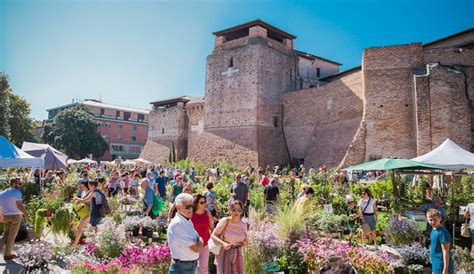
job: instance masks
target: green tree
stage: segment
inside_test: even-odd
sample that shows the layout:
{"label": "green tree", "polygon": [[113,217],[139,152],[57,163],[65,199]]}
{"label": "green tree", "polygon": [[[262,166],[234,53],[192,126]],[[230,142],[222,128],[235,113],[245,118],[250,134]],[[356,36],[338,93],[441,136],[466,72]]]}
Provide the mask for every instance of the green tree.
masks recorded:
{"label": "green tree", "polygon": [[98,125],[92,113],[91,113],[81,105],[61,111],[54,119],[53,123],[45,126],[42,137],[45,142],[59,149],[64,150],[67,155],[74,158],[77,157],[83,158],[91,154],[96,158],[101,157],[107,149],[107,143],[101,135],[97,132]]}
{"label": "green tree", "polygon": [[8,93],[10,90],[10,88],[8,80],[7,75],[1,72],[0,73],[0,135],[7,137],[5,138],[9,138],[9,134],[8,117]]}
{"label": "green tree", "polygon": [[8,98],[9,104],[8,111],[8,122],[10,129],[10,140],[17,146],[21,147],[24,141],[33,142],[37,141],[33,133],[34,129],[34,124],[33,120],[29,118],[30,112],[30,106],[28,102],[24,99],[16,95],[11,92],[8,92]]}

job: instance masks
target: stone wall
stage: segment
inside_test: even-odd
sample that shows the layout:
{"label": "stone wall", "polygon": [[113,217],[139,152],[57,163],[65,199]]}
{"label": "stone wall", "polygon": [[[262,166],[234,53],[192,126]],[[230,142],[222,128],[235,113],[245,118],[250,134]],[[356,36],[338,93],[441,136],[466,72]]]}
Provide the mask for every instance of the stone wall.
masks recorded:
{"label": "stone wall", "polygon": [[430,151],[441,144],[447,138],[449,138],[461,146],[466,149],[470,149],[472,144],[471,131],[470,103],[467,96],[466,77],[464,73],[438,64],[427,65],[427,72],[425,75],[415,76],[415,86],[417,105],[416,116],[417,114],[417,154],[421,155]]}
{"label": "stone wall", "polygon": [[188,118],[186,114],[184,103],[179,102],[177,106],[161,109],[156,107],[151,111],[149,126],[149,137],[142,153],[140,156],[144,156],[143,158],[159,162],[164,162],[169,160],[169,153],[174,143],[177,159],[183,159],[187,157],[188,137]]}
{"label": "stone wall", "polygon": [[258,50],[259,67],[258,78],[257,117],[257,121],[258,127],[257,131],[258,157],[258,164],[262,167],[286,164],[290,162],[289,152],[285,141],[283,127],[283,93],[294,89],[297,66],[297,57],[292,50],[275,48],[272,46],[276,42],[272,42],[267,45],[260,46]]}
{"label": "stone wall", "polygon": [[414,100],[412,68],[423,64],[422,44],[418,43],[405,45],[386,47],[369,48],[364,50],[362,64],[365,100],[364,109],[366,125],[366,145],[365,160],[381,157],[394,156],[405,158],[412,158],[416,156],[416,136],[414,130]]}
{"label": "stone wall", "polygon": [[285,91],[294,89],[295,85],[297,59],[291,48],[284,44],[262,37],[257,36],[234,40],[218,46],[207,59],[206,74],[206,93],[204,99],[204,133],[200,136],[193,136],[196,140],[190,149],[190,156],[203,161],[210,159],[217,160],[222,158],[241,165],[245,165],[251,162],[255,165],[260,165],[288,163],[289,159],[281,126],[282,120],[282,95]]}
{"label": "stone wall", "polygon": [[199,97],[197,100],[193,100],[186,104],[186,111],[188,118],[189,125],[188,130],[188,157],[192,157],[200,153],[198,149],[200,147],[198,142],[199,138],[204,132],[204,110],[205,112],[204,106],[203,97]]}
{"label": "stone wall", "polygon": [[305,165],[317,167],[323,165],[334,166],[339,164],[344,157],[355,135],[362,118],[363,95],[362,84],[362,72],[359,70],[331,82],[321,87],[286,93],[284,97],[284,130],[291,157],[295,159],[305,159]]}

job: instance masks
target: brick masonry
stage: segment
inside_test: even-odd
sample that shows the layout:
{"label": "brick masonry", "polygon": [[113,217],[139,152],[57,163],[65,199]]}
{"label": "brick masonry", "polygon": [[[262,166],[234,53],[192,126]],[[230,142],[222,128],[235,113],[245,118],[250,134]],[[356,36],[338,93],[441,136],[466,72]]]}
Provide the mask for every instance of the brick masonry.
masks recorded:
{"label": "brick masonry", "polygon": [[156,161],[167,159],[171,142],[177,144],[180,158],[188,157],[209,164],[223,160],[242,166],[251,163],[262,166],[289,163],[297,159],[304,159],[306,165],[317,167],[323,165],[344,167],[380,157],[393,156],[411,158],[429,151],[449,138],[472,152],[474,144],[474,50],[450,47],[424,47],[420,43],[392,46],[367,48],[363,52],[361,68],[323,80],[318,87],[298,90],[298,58],[294,52],[292,40],[286,39],[279,42],[266,36],[268,31],[260,26],[250,27],[248,36],[228,41],[220,36],[216,37],[214,50],[207,58],[205,96],[193,99],[185,105],[180,105],[164,110],[153,110],[150,120],[149,140],[142,155],[148,159]]}

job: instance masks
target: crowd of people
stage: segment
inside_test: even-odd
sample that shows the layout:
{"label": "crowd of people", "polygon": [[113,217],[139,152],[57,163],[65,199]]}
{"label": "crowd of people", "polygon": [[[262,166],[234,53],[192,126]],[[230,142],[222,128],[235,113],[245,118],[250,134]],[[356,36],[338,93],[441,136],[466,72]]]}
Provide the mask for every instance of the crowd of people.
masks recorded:
{"label": "crowd of people", "polygon": [[[80,168],[80,178],[77,182],[77,192],[73,202],[76,206],[76,211],[81,218],[72,244],[78,245],[88,224],[94,231],[108,212],[107,198],[119,195],[130,197],[140,201],[143,215],[155,219],[159,214],[153,208],[157,202],[167,202],[171,204],[169,212],[165,212],[168,221],[167,238],[172,258],[170,273],[209,273],[209,252],[215,252],[215,246],[221,246],[214,258],[218,273],[243,273],[243,260],[242,247],[246,245],[248,225],[245,218],[249,216],[251,176],[256,175],[256,182],[264,187],[263,206],[266,216],[270,217],[276,213],[280,204],[287,201],[281,201],[280,176],[285,175],[299,179],[303,182],[299,193],[291,180],[287,190],[294,198],[294,207],[304,210],[310,207],[314,190],[306,180],[307,175],[329,172],[325,166],[317,170],[312,168],[307,173],[304,165],[291,169],[287,167],[270,169],[254,168],[249,164],[244,172],[235,174],[234,180],[229,190],[231,198],[225,208],[219,208],[217,195],[213,190],[214,185],[218,183],[222,175],[218,169],[209,169],[205,177],[197,178],[194,168],[180,171],[177,167],[165,168],[161,165],[142,167],[109,169],[105,167],[92,168],[88,165]],[[0,249],[6,244],[4,260],[14,259],[13,244],[22,218],[28,217],[28,213],[22,201],[20,178],[13,178],[10,183],[11,187],[0,194],[0,206],[3,210],[5,231],[0,242]],[[444,226],[446,215],[441,199],[433,199],[433,204],[424,209],[427,213],[431,243],[433,266],[444,268],[449,272],[452,265],[446,251],[450,249],[451,239]],[[362,242],[369,238],[369,243],[376,244],[376,225],[378,218],[377,202],[368,189],[364,189],[357,205],[352,197],[346,198],[349,221],[350,242],[355,234],[356,221],[360,223],[363,231]],[[45,171],[42,184],[47,188],[64,182],[66,178],[66,170]],[[474,236],[474,202],[466,207],[465,217],[470,219],[470,232]],[[341,172],[334,175],[333,181],[337,183],[346,183],[349,179],[346,173]],[[198,180],[205,183],[206,191],[202,193],[193,193],[193,186]],[[375,173],[366,176],[383,176],[383,174]],[[152,244],[152,239],[148,238],[148,244]],[[33,177],[38,178],[36,171]],[[471,249],[474,253],[474,244]]]}

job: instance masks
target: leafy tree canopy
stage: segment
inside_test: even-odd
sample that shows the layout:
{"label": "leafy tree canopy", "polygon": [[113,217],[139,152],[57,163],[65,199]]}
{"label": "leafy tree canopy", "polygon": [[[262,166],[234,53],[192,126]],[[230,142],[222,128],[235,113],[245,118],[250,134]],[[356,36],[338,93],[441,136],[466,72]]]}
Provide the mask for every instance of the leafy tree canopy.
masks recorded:
{"label": "leafy tree canopy", "polygon": [[107,149],[107,144],[103,137],[97,131],[98,125],[92,113],[91,113],[84,107],[80,105],[62,111],[57,115],[52,123],[44,127],[44,131],[42,137],[45,142],[57,148],[62,150],[70,157],[74,158],[78,157],[83,158],[91,154],[96,158],[101,157]]}
{"label": "leafy tree canopy", "polygon": [[36,142],[36,139],[33,133],[34,127],[33,120],[29,118],[30,112],[30,105],[26,100],[19,96],[14,94],[9,84],[8,78],[6,74],[0,72],[0,135],[4,136],[17,146],[21,147],[23,142],[26,141]]}

